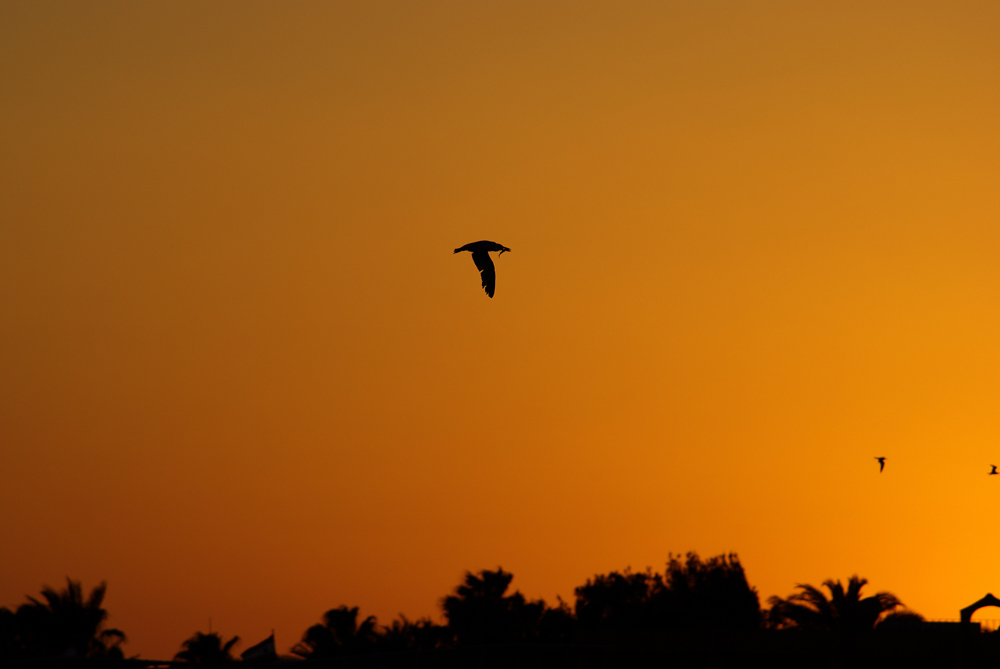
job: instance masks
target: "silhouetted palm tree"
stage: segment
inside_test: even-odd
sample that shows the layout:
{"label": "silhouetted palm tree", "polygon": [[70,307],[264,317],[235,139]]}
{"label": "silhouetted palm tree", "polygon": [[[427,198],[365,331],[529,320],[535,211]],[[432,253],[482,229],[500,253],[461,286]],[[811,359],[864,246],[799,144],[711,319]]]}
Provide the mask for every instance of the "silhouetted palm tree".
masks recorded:
{"label": "silhouetted palm tree", "polygon": [[499,568],[495,571],[483,570],[477,575],[467,572],[463,584],[457,587],[454,594],[445,598],[442,603],[448,625],[459,645],[471,645],[489,643],[506,643],[536,640],[539,623],[546,609],[545,601],[528,601],[518,590],[508,596],[504,596],[514,575]]}
{"label": "silhouetted palm tree", "polygon": [[172,658],[176,661],[204,664],[220,664],[234,661],[235,659],[231,653],[232,648],[238,643],[240,637],[236,636],[223,644],[222,637],[216,632],[206,634],[197,632],[182,643],[182,649]]}
{"label": "silhouetted palm tree", "polygon": [[305,633],[301,642],[293,647],[291,652],[307,659],[319,659],[373,651],[377,645],[376,619],[373,615],[366,618],[359,625],[357,621],[359,607],[342,606],[326,612],[323,617],[323,623],[312,626]]}
{"label": "silhouetted palm tree", "polygon": [[21,658],[33,658],[59,656],[68,657],[100,657],[123,658],[120,646],[126,639],[124,633],[117,629],[102,629],[107,616],[106,610],[102,607],[107,585],[103,582],[92,590],[88,599],[83,597],[81,583],[67,579],[67,587],[59,591],[47,586],[41,592],[44,601],[30,597],[28,602],[19,607],[12,620]]}
{"label": "silhouetted palm tree", "polygon": [[801,591],[784,599],[774,596],[768,601],[771,606],[768,617],[772,625],[781,628],[836,631],[850,633],[872,630],[883,615],[903,605],[892,593],[879,592],[869,597],[861,597],[861,591],[867,580],[854,575],[849,579],[846,591],[841,581],[825,580],[822,585],[831,593],[829,597],[816,587],[804,584],[795,586]]}

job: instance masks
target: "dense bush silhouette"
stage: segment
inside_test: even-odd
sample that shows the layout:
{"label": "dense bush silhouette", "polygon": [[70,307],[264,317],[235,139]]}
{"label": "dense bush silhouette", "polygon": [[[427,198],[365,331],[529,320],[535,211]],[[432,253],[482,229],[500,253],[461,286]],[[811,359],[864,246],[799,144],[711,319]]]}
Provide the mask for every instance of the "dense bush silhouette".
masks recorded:
{"label": "dense bush silhouette", "polygon": [[572,609],[559,598],[559,605],[555,607],[546,607],[538,624],[537,641],[545,643],[568,643],[574,641],[578,634],[578,625]]}
{"label": "dense bush silhouette", "polygon": [[120,646],[127,638],[119,629],[103,629],[108,614],[102,606],[107,584],[102,583],[92,590],[89,597],[84,598],[80,583],[67,579],[67,587],[58,591],[49,587],[42,589],[42,600],[31,597],[14,612],[6,608],[0,609],[0,659],[8,660],[56,657],[92,657],[123,658]]}
{"label": "dense bush silhouette", "polygon": [[624,630],[658,626],[662,622],[655,619],[652,602],[654,593],[662,589],[662,577],[650,571],[636,573],[626,570],[621,573],[616,571],[606,575],[597,575],[575,590],[576,598],[575,612],[579,625],[585,630],[605,629],[610,630]]}
{"label": "dense bush silhouette", "polygon": [[576,616],[581,628],[587,631],[642,631],[666,629],[757,629],[762,621],[758,594],[748,583],[738,557],[734,554],[717,556],[704,561],[694,552],[687,554],[685,562],[671,556],[664,574],[648,571],[635,573],[629,570],[596,576],[576,589]]}
{"label": "dense bush silhouette", "polygon": [[378,633],[377,646],[380,651],[426,650],[449,645],[453,635],[446,627],[434,623],[428,618],[420,619],[414,622],[401,615],[388,626],[381,628]]}
{"label": "dense bush silhouette", "polygon": [[902,631],[919,630],[925,621],[924,617],[918,613],[907,610],[889,612],[876,624],[876,629],[880,630],[897,631]]}
{"label": "dense bush silhouette", "polygon": [[200,664],[220,664],[234,661],[235,659],[231,653],[232,648],[239,641],[239,637],[235,636],[223,644],[222,637],[217,633],[205,633],[197,632],[182,643],[182,650],[175,654],[174,659],[176,661]]}
{"label": "dense bush silhouette", "polygon": [[702,563],[697,553],[689,552],[685,563],[671,556],[665,579],[672,610],[671,623],[678,627],[687,627],[729,629],[757,629],[762,620],[759,598],[755,589],[749,585],[738,557],[735,553],[713,557]]}

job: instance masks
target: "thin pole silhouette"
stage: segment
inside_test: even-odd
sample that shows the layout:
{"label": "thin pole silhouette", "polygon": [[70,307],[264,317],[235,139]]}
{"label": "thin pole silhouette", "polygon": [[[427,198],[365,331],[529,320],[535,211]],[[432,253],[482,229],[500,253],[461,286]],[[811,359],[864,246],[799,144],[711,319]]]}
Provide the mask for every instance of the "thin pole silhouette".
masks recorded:
{"label": "thin pole silhouette", "polygon": [[499,255],[512,250],[495,242],[484,240],[467,244],[454,250],[456,254],[463,251],[470,251],[474,262],[481,275],[483,288],[490,298],[494,297],[496,280],[495,266],[488,253],[499,251]]}

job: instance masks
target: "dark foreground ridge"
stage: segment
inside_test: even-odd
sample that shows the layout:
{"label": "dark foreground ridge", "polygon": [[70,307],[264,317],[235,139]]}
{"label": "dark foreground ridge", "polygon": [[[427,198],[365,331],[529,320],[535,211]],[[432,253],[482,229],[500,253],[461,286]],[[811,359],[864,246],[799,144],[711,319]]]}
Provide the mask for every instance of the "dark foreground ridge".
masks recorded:
{"label": "dark foreground ridge", "polygon": [[[894,634],[878,632],[852,652],[839,652],[833,649],[837,641],[829,635],[794,635],[788,632],[770,631],[743,638],[713,636],[700,639],[687,635],[673,648],[667,639],[652,647],[628,647],[575,644],[497,644],[355,655],[322,660],[280,659],[246,663],[272,669],[662,669],[742,668],[807,669],[857,668],[861,669],[904,668],[924,669],[961,667],[971,669],[995,667],[1000,663],[1000,647],[990,639],[993,635],[970,631],[965,639],[957,629],[949,633]],[[192,663],[135,659],[49,658],[0,663],[6,669],[186,669]],[[197,663],[202,667],[232,668],[235,661],[215,664]]]}
{"label": "dark foreground ridge", "polygon": [[[513,575],[500,569],[468,573],[452,593],[442,600],[443,621],[398,619],[381,626],[373,616],[359,620],[359,608],[343,606],[328,610],[290,649],[290,654],[279,656],[273,636],[243,651],[240,661],[232,653],[240,638],[197,632],[185,641],[170,662],[127,658],[122,648],[127,638],[120,630],[104,628],[103,583],[84,599],[79,583],[69,581],[65,590],[44,589],[42,600],[30,598],[15,611],[0,607],[0,667],[7,669],[165,669],[192,665],[229,667],[235,661],[272,667],[359,669],[499,669],[508,667],[570,669],[725,667],[982,667],[1000,665],[1000,632],[982,632],[977,622],[931,623],[909,610],[890,592],[864,595],[865,580],[853,575],[846,584],[828,579],[819,587],[801,585],[787,598],[772,597],[763,609],[735,553],[702,560],[693,552],[683,559],[671,556],[663,573],[623,571],[597,575],[576,589],[573,607],[559,600],[556,607],[509,590]],[[976,607],[1000,603],[990,595],[961,613],[966,622]]]}

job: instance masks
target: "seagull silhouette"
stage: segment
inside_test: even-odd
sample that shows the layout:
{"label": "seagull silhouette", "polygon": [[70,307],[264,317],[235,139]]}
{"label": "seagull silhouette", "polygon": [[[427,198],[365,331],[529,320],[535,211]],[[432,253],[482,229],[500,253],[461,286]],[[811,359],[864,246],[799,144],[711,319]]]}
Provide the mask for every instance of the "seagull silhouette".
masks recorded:
{"label": "seagull silhouette", "polygon": [[995,465],[991,465],[992,469],[992,471],[987,475],[998,475],[997,466]]}
{"label": "seagull silhouette", "polygon": [[463,251],[470,251],[474,262],[482,277],[482,286],[489,297],[493,297],[495,292],[496,276],[494,264],[488,253],[499,251],[499,255],[512,250],[495,242],[484,240],[467,244],[454,250],[456,254]]}
{"label": "seagull silhouette", "polygon": [[878,460],[880,467],[880,474],[884,469],[886,457],[875,457],[876,460]]}

